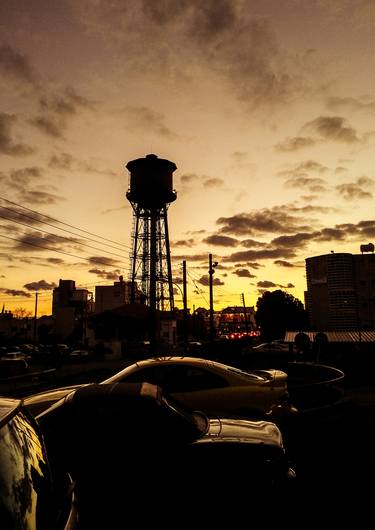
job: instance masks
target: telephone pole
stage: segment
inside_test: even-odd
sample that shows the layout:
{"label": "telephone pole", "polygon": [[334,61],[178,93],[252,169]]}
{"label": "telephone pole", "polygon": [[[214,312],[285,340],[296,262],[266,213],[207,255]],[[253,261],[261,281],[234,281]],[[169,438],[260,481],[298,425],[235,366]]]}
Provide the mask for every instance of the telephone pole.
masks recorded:
{"label": "telephone pole", "polygon": [[186,260],[184,260],[183,263],[183,346],[184,352],[186,355],[187,349],[187,288],[186,267]]}
{"label": "telephone pole", "polygon": [[244,293],[242,293],[241,296],[243,304],[244,311],[245,325],[246,333],[248,337],[248,322],[246,309]]}
{"label": "telephone pole", "polygon": [[35,350],[37,333],[37,316],[38,298],[38,292],[36,292],[35,295],[35,302],[34,321],[34,329],[33,338],[34,352]]}
{"label": "telephone pole", "polygon": [[213,296],[213,275],[215,272],[215,268],[218,264],[218,262],[213,262],[212,259],[212,254],[209,254],[209,286],[210,308],[210,341],[212,342],[214,339],[215,334],[214,321]]}

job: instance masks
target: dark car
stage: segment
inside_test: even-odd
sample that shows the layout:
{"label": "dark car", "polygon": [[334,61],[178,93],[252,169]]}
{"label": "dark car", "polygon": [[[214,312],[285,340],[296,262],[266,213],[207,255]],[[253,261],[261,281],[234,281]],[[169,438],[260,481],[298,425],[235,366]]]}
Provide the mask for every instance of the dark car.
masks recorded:
{"label": "dark car", "polygon": [[223,498],[229,507],[238,502],[239,498],[263,494],[267,496],[286,491],[295,474],[289,466],[280,431],[272,422],[225,419],[221,418],[211,419],[201,412],[188,412],[163,393],[159,387],[145,383],[88,384],[72,392],[37,417],[45,436],[48,449],[61,466],[68,470],[77,481],[77,495],[84,528],[92,528],[100,522],[103,528],[123,528],[129,515],[136,513],[139,518],[152,513],[156,522],[164,509],[173,505],[175,510],[184,506],[197,507],[204,501],[208,509],[207,496],[215,495],[216,502]]}
{"label": "dark car", "polygon": [[58,472],[50,466],[43,439],[39,427],[34,419],[22,406],[22,401],[0,397],[0,530],[72,530],[78,528],[77,524],[78,520],[72,479],[67,472]]}

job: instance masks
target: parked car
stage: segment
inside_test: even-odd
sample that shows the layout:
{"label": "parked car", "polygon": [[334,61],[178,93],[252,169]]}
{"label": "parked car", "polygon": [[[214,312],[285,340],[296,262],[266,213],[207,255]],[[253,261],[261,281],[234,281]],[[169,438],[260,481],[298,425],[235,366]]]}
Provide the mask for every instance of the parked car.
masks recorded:
{"label": "parked car", "polygon": [[255,351],[260,352],[275,352],[277,351],[289,353],[290,349],[289,344],[281,341],[276,340],[274,341],[260,344],[251,348]]}
{"label": "parked car", "polygon": [[55,472],[55,468],[51,467],[40,429],[33,417],[24,409],[22,401],[0,397],[0,529],[5,530],[72,530],[78,527],[78,518],[72,479],[67,472]]}
{"label": "parked car", "polygon": [[29,366],[24,355],[16,353],[8,353],[1,358],[0,359],[0,378],[5,378],[22,375],[26,374],[29,370]]}
{"label": "parked car", "polygon": [[248,372],[220,363],[204,359],[185,357],[164,357],[144,360],[131,364],[118,373],[107,379],[102,383],[131,382],[146,382],[158,385],[180,403],[192,410],[198,409],[203,411],[210,416],[220,415],[270,419],[274,421],[278,420],[289,414],[293,414],[297,411],[290,402],[287,386],[287,374],[280,370],[257,370]]}
{"label": "parked car", "polygon": [[[38,416],[38,421],[43,431],[48,448],[63,468],[68,470],[77,481],[77,499],[85,528],[122,528],[135,517],[139,525],[148,512],[153,522],[166,522],[168,515],[176,517],[176,525],[185,515],[187,507],[201,518],[209,517],[217,502],[222,510],[224,499],[230,511],[242,500],[248,503],[256,495],[268,496],[283,494],[293,482],[295,474],[289,463],[280,431],[276,425],[267,421],[254,421],[219,418],[209,419],[203,412],[188,411],[163,392],[160,387],[146,383],[120,384],[89,384],[72,392]],[[201,503],[206,511],[196,511]]]}
{"label": "parked car", "polygon": [[45,410],[65,396],[83,385],[81,384],[77,384],[75,385],[67,386],[50,389],[33,394],[23,398],[24,407],[34,416],[38,415]]}

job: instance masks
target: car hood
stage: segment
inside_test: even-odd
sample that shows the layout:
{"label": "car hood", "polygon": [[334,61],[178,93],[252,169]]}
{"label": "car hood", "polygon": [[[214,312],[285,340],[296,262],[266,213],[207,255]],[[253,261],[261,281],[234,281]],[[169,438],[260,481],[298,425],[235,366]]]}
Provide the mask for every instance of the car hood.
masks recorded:
{"label": "car hood", "polygon": [[207,432],[201,440],[203,442],[215,442],[219,441],[226,442],[235,441],[243,443],[275,445],[278,446],[282,445],[282,440],[280,431],[276,425],[271,422],[265,421],[255,421],[235,419],[225,418],[219,418],[215,419],[210,419],[209,427]]}

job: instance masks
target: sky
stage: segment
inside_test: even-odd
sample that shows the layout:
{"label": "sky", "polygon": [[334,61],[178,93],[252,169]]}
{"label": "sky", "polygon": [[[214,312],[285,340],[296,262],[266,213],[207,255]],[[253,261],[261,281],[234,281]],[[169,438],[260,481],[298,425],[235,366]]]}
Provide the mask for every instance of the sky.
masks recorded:
{"label": "sky", "polygon": [[[112,284],[121,275],[128,279],[133,211],[125,196],[129,180],[126,162],[152,153],[175,162],[174,184],[178,197],[168,210],[174,282],[180,282],[182,260],[187,260],[189,307],[208,307],[208,254],[218,263],[214,276],[214,309],[241,304],[241,293],[249,306],[266,290],[282,289],[302,300],[306,287],[305,258],[331,252],[359,253],[360,244],[373,242],[375,234],[373,203],[375,184],[372,155],[375,143],[375,41],[373,36],[375,1],[366,0],[126,0],[0,0],[0,305],[7,310],[21,308],[34,312],[35,292],[39,292],[38,314],[51,314],[51,292],[61,279],[75,279],[76,285],[94,291],[94,285]],[[177,288],[175,305],[182,307],[180,292]]]}

